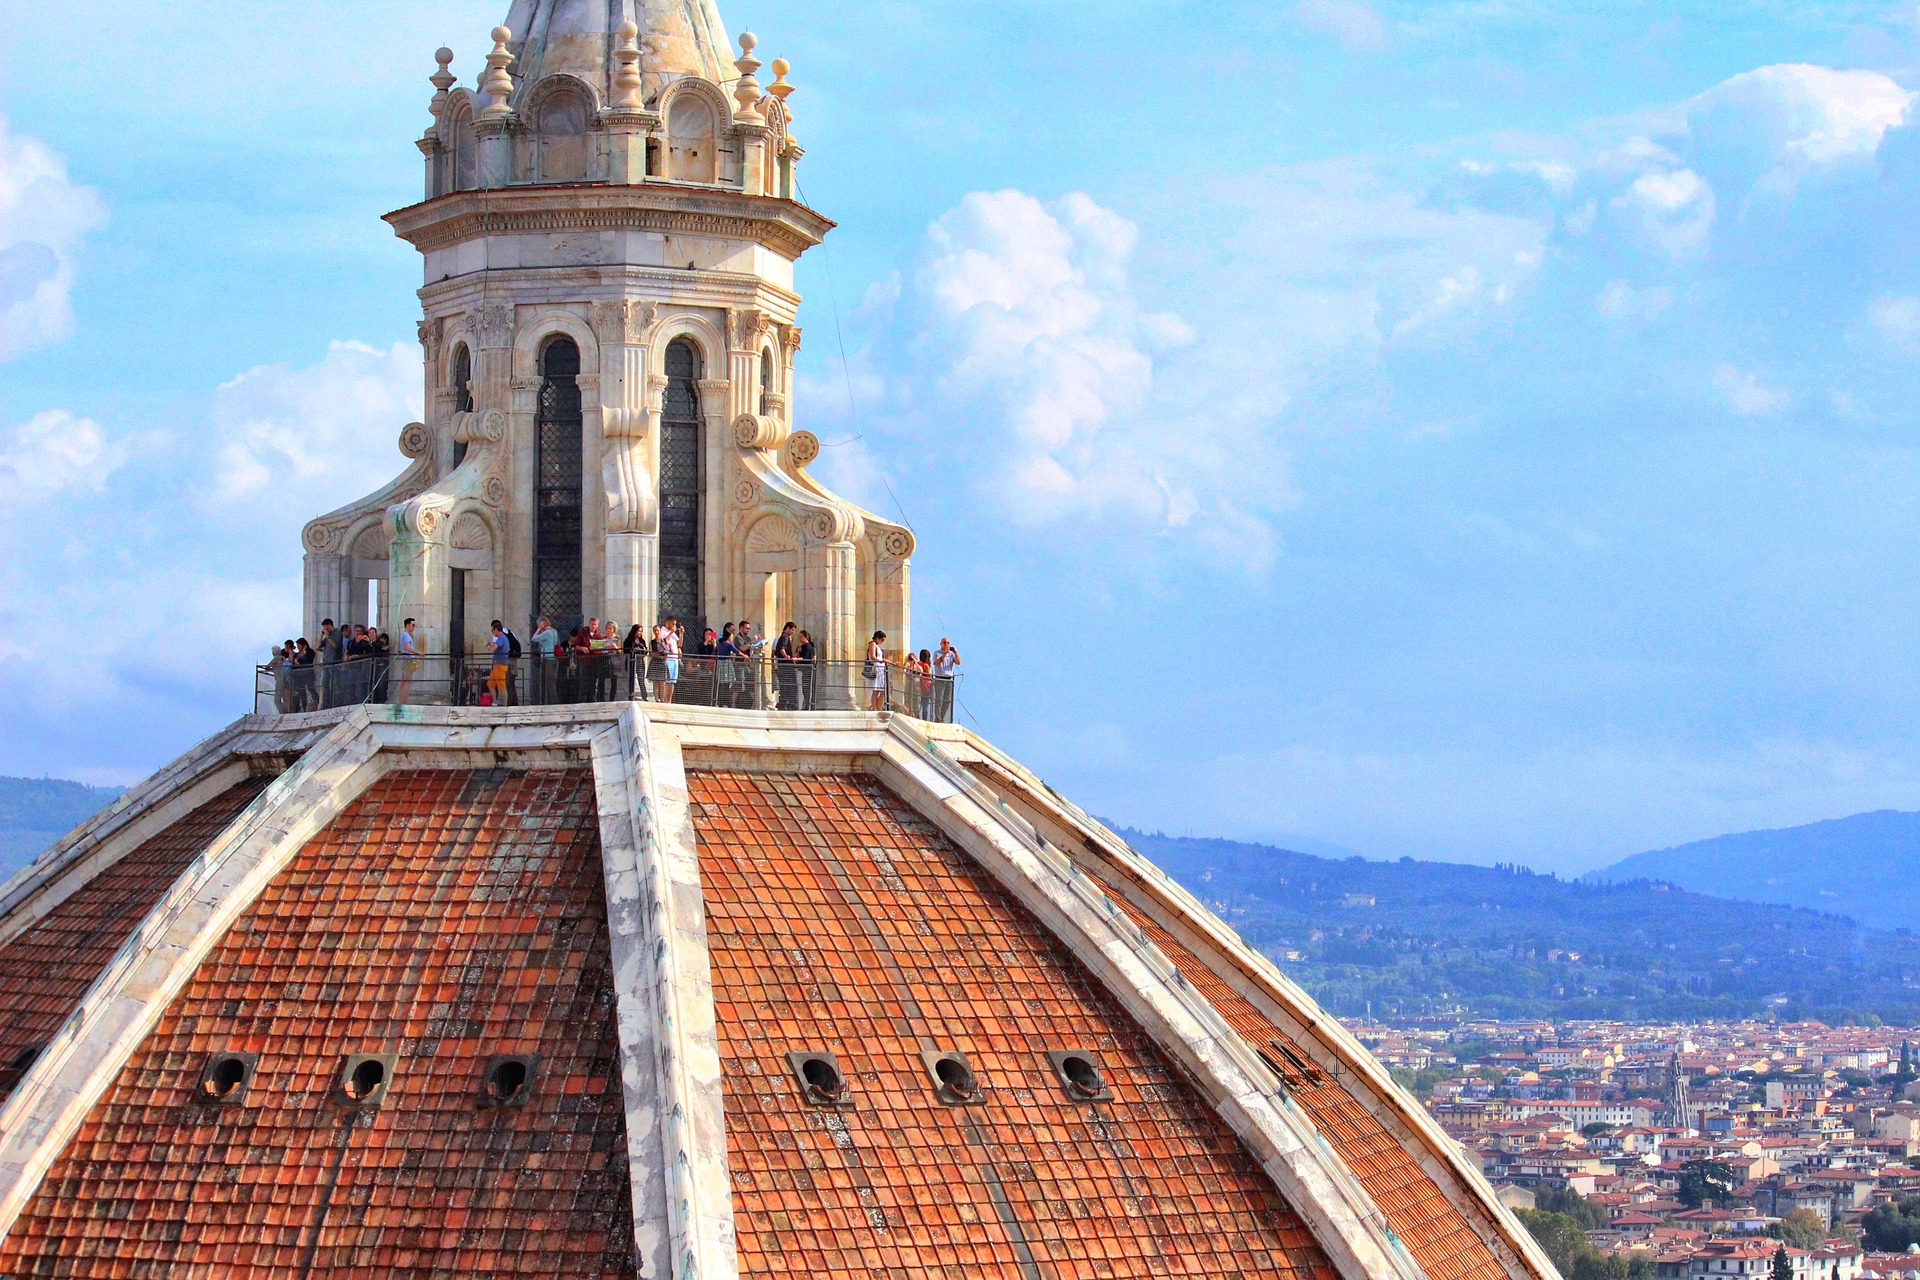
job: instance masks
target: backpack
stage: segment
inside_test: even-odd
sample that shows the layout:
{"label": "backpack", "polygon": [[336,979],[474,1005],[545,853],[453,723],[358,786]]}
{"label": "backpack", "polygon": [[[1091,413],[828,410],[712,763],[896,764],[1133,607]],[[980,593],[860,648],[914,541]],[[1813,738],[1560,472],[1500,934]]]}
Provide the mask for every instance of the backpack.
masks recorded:
{"label": "backpack", "polygon": [[522,645],[518,636],[509,629],[505,632],[509,643],[509,655],[511,659],[519,660],[523,655]]}

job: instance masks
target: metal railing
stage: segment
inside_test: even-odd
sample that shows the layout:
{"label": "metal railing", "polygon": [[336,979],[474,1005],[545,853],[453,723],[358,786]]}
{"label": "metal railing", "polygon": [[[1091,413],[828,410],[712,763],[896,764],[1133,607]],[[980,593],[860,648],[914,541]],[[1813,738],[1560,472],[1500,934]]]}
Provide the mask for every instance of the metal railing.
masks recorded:
{"label": "metal railing", "polygon": [[690,654],[676,659],[614,652],[507,659],[446,655],[384,656],[302,666],[276,661],[255,668],[257,714],[284,714],[366,704],[441,706],[547,706],[634,700],[747,710],[823,711],[882,710],[940,724],[953,721],[960,677],[939,677],[892,662],[874,668],[860,661],[783,661],[762,655],[729,657]]}

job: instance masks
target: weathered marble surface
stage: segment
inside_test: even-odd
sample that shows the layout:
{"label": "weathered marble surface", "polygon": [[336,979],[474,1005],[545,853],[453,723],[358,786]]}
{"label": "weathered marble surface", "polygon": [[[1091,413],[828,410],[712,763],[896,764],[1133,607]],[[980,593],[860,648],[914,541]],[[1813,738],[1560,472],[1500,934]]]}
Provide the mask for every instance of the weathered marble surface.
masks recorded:
{"label": "weathered marble surface", "polygon": [[1366,1051],[1185,892],[1005,756],[965,730],[881,715],[748,712],[638,704],[553,708],[369,708],[299,717],[250,717],[221,732],[52,850],[39,869],[10,888],[0,939],[45,909],[38,899],[60,884],[83,883],[143,831],[261,761],[296,759],[183,876],[131,937],[0,1111],[0,1234],[5,1233],[97,1099],[231,923],[322,827],[389,769],[591,766],[599,809],[638,1254],[645,1275],[737,1275],[717,1028],[698,857],[685,774],[688,761],[770,773],[825,768],[871,772],[971,856],[1087,966],[1089,972],[1190,1077],[1293,1204],[1343,1276],[1420,1280],[1424,1273],[1333,1147],[1263,1068],[1255,1052],[1106,893],[1061,850],[1091,842],[1135,870],[1157,913],[1207,949],[1226,981],[1298,1030],[1300,1042],[1396,1133],[1451,1198],[1469,1208],[1513,1277],[1551,1280],[1551,1267],[1474,1170],[1451,1158],[1421,1109],[1393,1087]]}
{"label": "weathered marble surface", "polygon": [[660,426],[669,345],[690,343],[698,358],[700,610],[710,623],[749,618],[763,636],[794,620],[814,635],[822,658],[857,662],[872,631],[884,628],[895,651],[910,643],[910,531],[830,492],[806,473],[819,441],[793,430],[794,361],[802,340],[793,266],[834,224],[797,201],[796,168],[804,154],[793,134],[784,63],[763,89],[751,35],[734,51],[712,0],[517,0],[476,89],[460,86],[445,62],[433,78],[432,127],[418,143],[426,163],[425,200],[387,219],[423,256],[421,341],[425,349],[426,419],[401,430],[402,452],[414,462],[382,490],[314,519],[305,527],[305,634],[316,639],[322,617],[392,630],[412,616],[423,653],[450,651],[453,574],[465,574],[465,651],[482,653],[493,617],[529,636],[535,608],[536,468],[542,351],[559,336],[579,347],[583,445],[581,615],[652,626],[661,611]]}

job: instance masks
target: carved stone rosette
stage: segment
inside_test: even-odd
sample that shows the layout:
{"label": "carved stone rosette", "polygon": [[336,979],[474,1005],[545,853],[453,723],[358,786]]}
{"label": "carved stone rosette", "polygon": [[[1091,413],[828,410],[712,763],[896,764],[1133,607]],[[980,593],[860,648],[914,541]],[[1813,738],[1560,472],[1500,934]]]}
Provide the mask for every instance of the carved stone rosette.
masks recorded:
{"label": "carved stone rosette", "polygon": [[839,502],[829,506],[815,507],[808,516],[806,525],[807,533],[813,542],[821,544],[844,543],[857,536],[860,522],[851,508]]}
{"label": "carved stone rosette", "polygon": [[801,430],[793,433],[787,438],[783,450],[783,465],[791,472],[803,470],[818,458],[821,446],[817,436],[813,432]]}
{"label": "carved stone rosette", "polygon": [[733,430],[735,444],[742,449],[776,449],[785,437],[784,425],[776,418],[744,413],[734,421]]}
{"label": "carved stone rosette", "polygon": [[303,531],[302,542],[308,551],[317,554],[337,554],[340,550],[345,531],[345,524],[337,522],[316,520],[308,524]]}
{"label": "carved stone rosette", "polygon": [[410,459],[424,458],[430,451],[432,446],[432,435],[430,430],[424,423],[412,422],[403,429],[399,436],[398,445],[401,454]]}

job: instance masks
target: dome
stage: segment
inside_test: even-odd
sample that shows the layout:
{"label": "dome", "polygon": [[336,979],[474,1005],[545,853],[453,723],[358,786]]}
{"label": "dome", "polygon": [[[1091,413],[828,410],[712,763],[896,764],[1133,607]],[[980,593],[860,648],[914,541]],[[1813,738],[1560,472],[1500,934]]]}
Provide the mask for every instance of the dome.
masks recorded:
{"label": "dome", "polygon": [[518,96],[528,86],[552,74],[573,74],[589,82],[605,98],[610,89],[616,33],[629,20],[639,29],[647,94],[650,98],[665,82],[692,74],[717,83],[733,79],[731,43],[714,0],[515,0],[504,25],[514,34],[509,47],[516,57],[512,70]]}
{"label": "dome", "polygon": [[1555,1280],[1550,1265],[1455,1147],[1350,1036],[1192,897],[1025,769],[967,730],[863,713],[751,713],[637,703],[538,708],[359,708],[244,719],[157,774],[47,852],[0,895],[0,1273],[73,1276],[694,1277],[1275,1277],[1284,1280]]}

